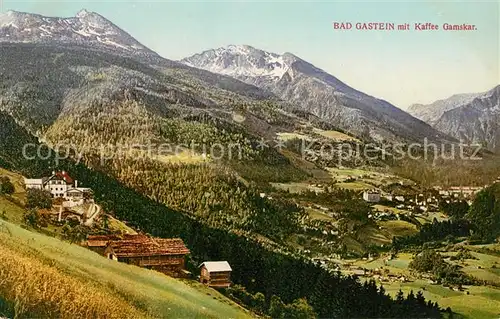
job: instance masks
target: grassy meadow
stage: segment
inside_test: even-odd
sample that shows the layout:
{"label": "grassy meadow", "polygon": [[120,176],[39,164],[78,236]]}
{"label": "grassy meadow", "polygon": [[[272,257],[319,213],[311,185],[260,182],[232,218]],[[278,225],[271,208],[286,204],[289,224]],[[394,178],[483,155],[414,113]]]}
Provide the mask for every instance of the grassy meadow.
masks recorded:
{"label": "grassy meadow", "polygon": [[81,317],[104,318],[162,318],[166,317],[213,318],[248,318],[251,314],[214,290],[192,281],[187,283],[153,271],[109,260],[85,248],[26,230],[9,222],[2,221],[0,228],[0,277],[8,279],[0,282],[0,296],[11,302],[17,316],[55,317],[70,318]]}
{"label": "grassy meadow", "polygon": [[[464,286],[464,291],[460,291],[434,283],[428,280],[415,278],[414,273],[407,268],[413,258],[413,254],[409,253],[399,253],[396,258],[390,260],[386,260],[382,257],[369,261],[363,261],[359,260],[354,262],[355,265],[368,269],[384,269],[390,273],[397,276],[401,275],[410,280],[405,282],[399,281],[382,282],[378,280],[379,284],[383,285],[387,292],[395,296],[400,289],[406,294],[413,290],[413,292],[422,291],[425,298],[433,301],[437,301],[442,308],[451,307],[452,310],[465,318],[476,319],[488,319],[499,318],[500,314],[500,289],[490,286]],[[478,279],[488,280],[496,284],[500,284],[500,274],[494,266],[500,265],[500,257],[474,252],[470,253],[477,259],[469,259],[462,261],[448,261],[459,264],[464,272]],[[443,256],[452,256],[458,254],[455,252],[443,252]],[[473,245],[467,248],[475,248]]]}
{"label": "grassy meadow", "polygon": [[387,292],[395,296],[400,289],[406,293],[414,291],[422,290],[425,298],[433,301],[437,301],[442,308],[450,307],[457,313],[465,318],[476,319],[490,319],[499,318],[500,314],[500,290],[494,288],[483,286],[469,286],[465,287],[469,293],[467,296],[466,292],[454,291],[446,287],[431,284],[424,280],[415,280],[417,281],[406,283],[384,283],[383,285]]}

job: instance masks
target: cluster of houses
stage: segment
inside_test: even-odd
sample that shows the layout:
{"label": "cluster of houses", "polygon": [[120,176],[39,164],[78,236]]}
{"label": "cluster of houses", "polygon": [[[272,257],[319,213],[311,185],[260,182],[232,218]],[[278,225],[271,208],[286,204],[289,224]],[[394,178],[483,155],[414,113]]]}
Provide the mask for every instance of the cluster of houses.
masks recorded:
{"label": "cluster of houses", "polygon": [[438,186],[433,188],[435,189],[434,190],[438,191],[440,196],[447,198],[449,197],[454,198],[463,198],[468,199],[470,198],[485,188],[489,186],[487,185],[483,186],[485,187],[475,187],[465,186],[455,187],[443,188]]}
{"label": "cluster of houses", "polygon": [[89,188],[78,187],[78,181],[72,179],[66,171],[53,171],[51,176],[34,179],[29,179],[25,178],[24,182],[27,189],[37,189],[49,191],[53,198],[62,198],[68,200],[78,201],[92,198],[92,190]]}
{"label": "cluster of houses", "polygon": [[[94,235],[88,236],[84,246],[102,255],[109,259],[157,271],[173,277],[185,278],[191,275],[186,269],[185,261],[190,252],[181,238],[156,238],[141,234],[125,234],[121,235]],[[59,211],[55,210],[51,212],[60,221],[68,217],[76,217],[83,223],[90,225],[94,218],[98,216],[101,209],[93,200],[93,191],[89,188],[78,187],[78,181],[73,179],[66,171],[54,171],[50,176],[32,179],[24,179],[26,189],[36,189],[48,191],[54,200],[53,208],[59,206]],[[199,279],[202,283],[215,288],[228,288],[231,284],[231,275],[232,269],[227,261],[207,261],[199,265],[201,274]]]}
{"label": "cluster of houses", "polygon": [[[381,202],[385,205],[397,208],[397,209],[407,211],[408,217],[414,214],[426,214],[435,212],[439,212],[442,204],[466,200],[471,205],[476,194],[490,185],[486,185],[483,187],[461,186],[448,187],[446,188],[438,186],[433,187],[431,191],[426,192],[426,194],[421,193],[412,195],[398,196],[375,189],[365,190],[362,195],[363,200],[369,203],[375,204]],[[390,209],[386,209],[383,211],[376,211],[370,214],[368,217],[375,220],[389,220],[400,219],[400,214]],[[500,176],[499,178],[494,183],[500,182]]]}
{"label": "cluster of houses", "polygon": [[[379,281],[384,283],[407,282],[411,282],[412,280],[406,276],[401,274],[395,274],[391,273],[389,269],[383,267],[371,269],[364,268],[360,266],[354,265],[349,264],[351,263],[347,263],[341,266],[345,273],[353,276],[360,277],[368,277]],[[342,268],[338,267],[338,271]]]}
{"label": "cluster of houses", "polygon": [[51,216],[54,221],[60,222],[64,220],[74,219],[81,223],[89,226],[93,223],[95,218],[101,213],[101,208],[93,202],[93,192],[91,188],[78,187],[78,181],[73,179],[66,171],[53,171],[51,176],[33,179],[24,179],[26,189],[34,189],[45,190],[49,192],[53,199],[53,208],[46,213]]}
{"label": "cluster of houses", "polygon": [[377,203],[381,201],[381,194],[379,191],[375,190],[368,190],[363,192],[363,198],[366,202],[373,203]]}
{"label": "cluster of houses", "polygon": [[377,203],[383,200],[395,203],[395,208],[402,209],[413,210],[417,208],[424,212],[431,211],[438,211],[440,202],[445,201],[448,203],[459,200],[466,200],[470,202],[476,194],[486,187],[479,187],[462,186],[458,187],[451,187],[447,188],[437,187],[433,187],[434,192],[438,195],[430,195],[426,197],[423,193],[413,196],[398,196],[390,194],[384,194],[380,191],[375,189],[364,191],[362,196],[365,201],[369,203]]}
{"label": "cluster of houses", "polygon": [[[186,278],[190,276],[190,272],[186,270],[185,259],[190,252],[181,238],[157,238],[139,234],[125,234],[123,235],[94,235],[88,236],[85,246],[109,259],[157,271],[173,277],[182,278]],[[228,288],[231,284],[231,275],[232,269],[227,261],[207,261],[202,263],[199,267],[201,269],[200,282],[214,288]]]}

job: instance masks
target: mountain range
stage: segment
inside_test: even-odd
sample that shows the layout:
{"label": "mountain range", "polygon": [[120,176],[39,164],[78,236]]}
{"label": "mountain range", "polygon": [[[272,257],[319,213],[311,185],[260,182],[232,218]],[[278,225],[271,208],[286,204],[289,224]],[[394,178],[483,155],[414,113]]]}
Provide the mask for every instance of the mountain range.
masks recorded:
{"label": "mountain range", "polygon": [[255,102],[266,100],[279,102],[273,94],[230,77],[188,67],[180,63],[163,58],[141,44],[127,33],[97,13],[82,10],[73,18],[57,18],[12,11],[0,15],[0,37],[2,56],[0,63],[2,67],[0,90],[0,109],[8,113],[32,132],[42,133],[57,120],[69,116],[78,116],[80,112],[90,107],[97,100],[110,102],[123,99],[126,90],[130,99],[142,101],[151,112],[164,117],[166,113],[187,116],[193,113],[209,113],[214,116],[231,119],[231,112],[223,105]]}
{"label": "mountain range", "polygon": [[351,87],[340,80],[317,67],[291,53],[278,54],[257,49],[247,45],[230,45],[223,48],[208,50],[181,60],[184,64],[221,74],[228,75],[271,92],[302,110],[312,114],[344,130],[351,132],[355,135],[372,138],[376,140],[395,140],[402,138],[413,140],[421,140],[426,137],[433,140],[448,139],[445,135],[386,101],[370,96]]}
{"label": "mountain range", "polygon": [[[139,231],[166,238],[182,237],[192,252],[187,265],[193,269],[204,260],[227,260],[234,268],[230,279],[241,287],[231,295],[264,316],[305,318],[324,317],[352,318],[400,317],[406,313],[438,318],[439,306],[412,294],[405,299],[394,300],[372,280],[368,285],[332,269],[338,257],[361,258],[388,246],[395,235],[378,225],[371,206],[360,197],[362,191],[371,189],[421,192],[408,178],[428,184],[477,176],[482,172],[473,166],[467,170],[445,163],[449,170],[431,170],[429,161],[411,159],[399,161],[381,150],[379,143],[360,154],[354,154],[369,142],[422,142],[423,138],[440,141],[456,140],[389,103],[354,89],[332,75],[291,53],[277,54],[242,45],[234,45],[197,54],[179,61],[169,60],[152,51],[123,30],[97,13],[82,10],[75,17],[58,18],[11,11],[0,15],[0,152],[0,166],[28,177],[37,177],[56,169],[63,169],[94,191],[94,200],[112,217]],[[498,89],[491,94],[475,98],[470,103],[472,109],[497,109],[498,93]],[[310,147],[307,153],[300,149],[304,141],[325,142]],[[109,233],[107,218],[103,227],[87,231]],[[66,225],[80,236],[86,235],[76,226]],[[169,308],[162,310],[166,316],[178,315]],[[493,172],[481,163],[488,179]],[[0,295],[0,318],[5,300]],[[415,219],[415,233],[422,223]],[[297,192],[281,186],[297,186]],[[107,283],[106,289],[119,292]],[[145,308],[152,309],[148,304],[138,301]],[[448,109],[442,116],[459,109]],[[86,280],[93,277],[84,271]]]}
{"label": "mountain range", "polygon": [[[75,118],[92,109],[95,104],[129,99],[141,102],[146,112],[161,117],[195,118],[203,116],[229,123],[257,137],[271,138],[280,132],[294,132],[303,127],[304,121],[323,128],[344,131],[365,141],[420,141],[424,140],[479,142],[494,150],[498,149],[498,86],[489,92],[478,94],[462,94],[428,105],[412,105],[407,113],[388,102],[356,90],[332,75],[291,53],[278,54],[258,49],[248,45],[234,45],[205,51],[177,61],[167,60],[143,45],[129,34],[99,14],[82,9],[75,17],[61,18],[11,11],[0,14],[0,37],[2,56],[2,82],[0,86],[0,108],[29,130],[41,137],[50,130],[50,126],[66,117]],[[235,121],[234,110],[241,110],[244,104],[245,121]]]}
{"label": "mountain range", "polygon": [[446,99],[437,101],[428,105],[416,104],[412,105],[408,108],[408,112],[418,118],[428,123],[438,130],[466,143],[479,143],[492,150],[498,152],[500,149],[500,85],[488,91],[480,93],[462,94],[454,95]]}
{"label": "mountain range", "polygon": [[[84,50],[99,51],[129,57],[146,65],[163,69],[162,73],[176,74],[181,73],[192,81],[199,81],[209,87],[221,89],[245,96],[251,99],[272,99],[278,102],[283,111],[290,112],[299,110],[318,118],[328,124],[361,137],[379,141],[386,140],[421,140],[425,137],[435,140],[450,139],[446,135],[442,134],[428,125],[385,101],[368,95],[352,88],[333,76],[290,53],[280,55],[256,49],[250,46],[231,45],[226,48],[205,51],[177,62],[165,59],[143,45],[129,34],[97,13],[82,10],[74,17],[67,18],[45,17],[40,15],[10,11],[0,15],[0,41],[4,43],[19,44],[31,44],[71,48],[73,51],[80,47]],[[142,91],[141,95],[148,89],[128,88]],[[185,92],[175,94],[185,96]]]}

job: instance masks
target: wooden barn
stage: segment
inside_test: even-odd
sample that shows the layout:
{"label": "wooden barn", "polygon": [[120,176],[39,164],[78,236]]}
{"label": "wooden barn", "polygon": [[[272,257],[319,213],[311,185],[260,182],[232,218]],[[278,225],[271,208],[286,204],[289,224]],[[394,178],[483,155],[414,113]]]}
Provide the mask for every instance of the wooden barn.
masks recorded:
{"label": "wooden barn", "polygon": [[181,239],[177,238],[171,239],[155,238],[140,235],[127,239],[109,241],[103,253],[107,258],[134,265],[155,270],[174,277],[183,277],[186,275],[185,266],[185,256],[191,252],[189,250]]}
{"label": "wooden barn", "polygon": [[89,249],[102,255],[104,255],[105,250],[109,242],[113,240],[119,240],[122,238],[118,235],[91,235],[87,236],[87,241],[84,245]]}
{"label": "wooden barn", "polygon": [[208,261],[210,262],[205,262],[200,265],[201,271],[200,278],[200,282],[214,288],[228,288],[231,284],[231,278],[230,280],[232,269],[227,261]]}
{"label": "wooden barn", "polygon": [[149,238],[145,235],[139,234],[112,234],[110,235],[88,235],[85,245],[87,248],[100,254],[105,256],[105,251],[110,241],[127,240],[139,240]]}

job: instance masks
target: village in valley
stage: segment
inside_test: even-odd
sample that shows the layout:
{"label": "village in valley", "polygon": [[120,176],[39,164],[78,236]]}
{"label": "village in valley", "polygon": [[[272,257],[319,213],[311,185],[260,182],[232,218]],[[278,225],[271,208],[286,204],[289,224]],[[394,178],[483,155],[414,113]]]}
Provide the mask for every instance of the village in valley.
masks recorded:
{"label": "village in valley", "polygon": [[[149,235],[138,233],[107,214],[102,207],[95,203],[92,188],[83,187],[65,171],[53,171],[51,175],[38,178],[24,178],[24,186],[27,192],[44,192],[50,195],[52,202],[51,208],[39,209],[42,218],[57,226],[66,225],[83,225],[92,229],[100,229],[98,234],[85,234],[85,238],[78,238],[83,246],[109,259],[157,271],[175,278],[193,278],[192,273],[186,269],[186,262],[190,251],[181,238],[156,238]],[[434,188],[431,195],[418,194],[414,196],[388,193],[374,188],[359,192],[360,197],[375,208],[367,217],[376,222],[394,220],[405,220],[409,218],[426,217],[439,213],[441,202],[451,202],[461,200],[469,200],[482,188],[474,187],[451,187],[447,189]],[[360,262],[374,260],[376,254],[369,253],[366,257],[360,258],[357,262],[350,259],[344,259],[338,254],[333,254],[328,257],[311,256],[331,268],[353,275],[377,279],[381,281],[408,281],[405,276],[391,273],[386,269],[372,269],[361,267]],[[231,267],[227,261],[204,261],[198,267],[200,271],[199,281],[213,288],[228,288],[231,284]],[[110,219],[121,225],[115,229],[109,229]],[[384,255],[384,264],[391,260],[395,255]],[[103,232],[99,225],[105,221],[107,230]],[[331,234],[340,235],[337,230]],[[317,184],[317,188],[321,189],[322,185]],[[261,196],[268,196],[262,192]]]}
{"label": "village in valley", "polygon": [[453,186],[445,188],[438,186],[424,192],[413,195],[406,195],[388,193],[374,189],[363,191],[363,200],[368,203],[377,204],[382,202],[386,206],[395,208],[396,210],[384,209],[384,206],[380,206],[377,212],[369,217],[371,218],[378,219],[397,217],[397,210],[406,211],[408,216],[419,215],[423,217],[429,217],[431,213],[439,213],[443,204],[448,204],[460,201],[465,201],[471,205],[474,195],[490,185],[485,185],[484,187],[470,186]]}
{"label": "village in valley", "polygon": [[[495,289],[500,283],[500,276],[496,275],[496,270],[500,265],[500,258],[495,257],[499,248],[498,244],[484,245],[476,245],[467,239],[468,233],[461,236],[449,236],[444,240],[438,240],[434,246],[428,243],[422,247],[398,249],[396,238],[412,238],[418,236],[422,229],[426,230],[431,229],[433,224],[448,227],[463,218],[451,214],[460,211],[465,214],[480,191],[500,182],[500,177],[485,186],[443,186],[423,187],[411,181],[390,174],[360,169],[330,169],[334,183],[325,178],[321,184],[316,181],[300,183],[274,183],[275,193],[261,194],[263,196],[287,195],[296,199],[297,204],[303,207],[307,213],[304,220],[304,235],[297,235],[290,239],[291,245],[301,250],[303,254],[314,260],[323,267],[357,277],[363,281],[374,280],[395,296],[400,289],[405,293],[421,290],[427,298],[439,299],[441,304],[459,308],[454,302],[463,295],[474,295],[473,298],[484,293],[496,293]],[[461,284],[440,279],[428,272],[419,272],[411,268],[412,261],[425,247],[429,247],[444,258],[443,262],[457,268],[470,283],[475,281],[476,285]],[[364,212],[356,215],[356,209]],[[342,209],[350,210],[346,213],[342,213]],[[454,297],[449,299],[442,299],[447,296]]]}

